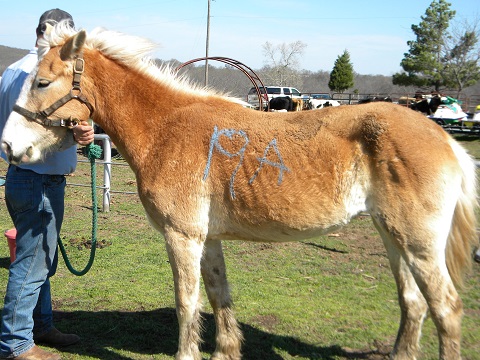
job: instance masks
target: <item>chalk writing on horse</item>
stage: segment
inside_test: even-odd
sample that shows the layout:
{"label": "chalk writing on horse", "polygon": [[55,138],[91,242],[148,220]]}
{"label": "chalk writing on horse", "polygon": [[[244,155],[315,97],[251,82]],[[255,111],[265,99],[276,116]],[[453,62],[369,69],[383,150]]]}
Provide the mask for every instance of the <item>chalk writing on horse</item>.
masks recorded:
{"label": "chalk writing on horse", "polygon": [[[209,174],[214,150],[215,149],[222,154],[230,158],[235,157],[239,157],[239,161],[231,176],[230,185],[230,192],[232,199],[235,199],[234,183],[236,175],[243,162],[245,150],[249,142],[247,134],[242,130],[226,129],[218,130],[216,125],[210,141],[207,164],[204,170],[203,180],[206,180]],[[265,149],[263,157],[257,158],[259,162],[259,165],[254,174],[249,180],[249,184],[252,184],[255,179],[264,165],[268,165],[278,168],[279,172],[277,184],[281,185],[283,178],[283,171],[290,171],[285,165],[277,145],[276,139],[272,139]],[[220,137],[223,136],[227,137],[228,139],[232,139],[234,135],[238,135],[244,139],[244,143],[240,149],[236,152],[232,153],[224,149],[220,143]],[[273,148],[279,162],[275,162],[268,159],[268,155],[270,151],[270,148]]]}
{"label": "chalk writing on horse", "polygon": [[[279,150],[277,146],[277,139],[272,139],[266,148],[264,152],[263,157],[257,158],[260,164],[258,168],[255,173],[249,181],[249,184],[252,184],[254,180],[257,176],[264,164],[269,165],[275,167],[279,169],[279,173],[277,185],[281,185],[283,178],[283,171],[290,171],[285,165]],[[273,148],[277,157],[280,162],[275,162],[268,160],[267,156],[269,152],[271,147]]]}

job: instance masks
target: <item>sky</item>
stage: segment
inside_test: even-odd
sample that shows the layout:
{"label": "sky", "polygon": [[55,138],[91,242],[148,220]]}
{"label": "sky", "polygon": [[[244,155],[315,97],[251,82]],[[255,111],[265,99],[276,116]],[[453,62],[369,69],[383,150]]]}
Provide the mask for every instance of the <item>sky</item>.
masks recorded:
{"label": "sky", "polygon": [[[307,45],[299,61],[299,70],[305,69],[314,72],[321,70],[330,72],[336,60],[345,50],[349,52],[354,71],[363,75],[391,75],[401,70],[400,63],[408,49],[407,41],[416,39],[411,29],[412,24],[418,25],[432,0],[354,0],[332,1],[310,0],[210,0],[210,15],[209,56],[219,56],[234,59],[256,70],[267,64],[267,59],[263,52],[263,45],[268,41],[273,45],[288,44],[299,40]],[[184,62],[205,56],[208,12],[208,0],[118,0],[76,1],[0,0],[0,45],[30,50],[35,41],[35,31],[40,15],[46,10],[58,7],[72,14],[77,29],[91,30],[97,27],[101,27],[147,38],[158,45],[158,50],[151,55],[163,60],[175,59]],[[460,24],[473,23],[480,18],[480,0],[450,0],[452,10],[457,12],[454,21]],[[218,62],[209,62],[214,66],[224,66]]]}

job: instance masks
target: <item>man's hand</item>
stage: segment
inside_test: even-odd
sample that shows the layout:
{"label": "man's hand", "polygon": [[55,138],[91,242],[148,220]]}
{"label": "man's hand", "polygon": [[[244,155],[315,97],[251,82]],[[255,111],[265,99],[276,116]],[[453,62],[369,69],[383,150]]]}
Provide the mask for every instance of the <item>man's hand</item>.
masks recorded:
{"label": "man's hand", "polygon": [[80,145],[85,146],[89,144],[94,141],[94,131],[93,127],[89,125],[87,121],[82,121],[82,122],[72,129],[73,133],[74,140]]}

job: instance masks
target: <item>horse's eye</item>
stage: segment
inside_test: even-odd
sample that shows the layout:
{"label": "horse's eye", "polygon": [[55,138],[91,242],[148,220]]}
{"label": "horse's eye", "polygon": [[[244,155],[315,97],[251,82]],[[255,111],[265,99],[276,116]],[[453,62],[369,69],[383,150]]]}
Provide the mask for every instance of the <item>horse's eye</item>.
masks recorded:
{"label": "horse's eye", "polygon": [[39,88],[44,88],[49,86],[50,82],[50,81],[43,79],[41,80],[39,80],[38,85]]}

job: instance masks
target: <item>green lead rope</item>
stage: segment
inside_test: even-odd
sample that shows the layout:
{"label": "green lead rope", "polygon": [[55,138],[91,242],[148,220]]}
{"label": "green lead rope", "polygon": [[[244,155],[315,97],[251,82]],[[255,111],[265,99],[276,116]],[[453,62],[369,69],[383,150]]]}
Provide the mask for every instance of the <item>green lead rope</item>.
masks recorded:
{"label": "green lead rope", "polygon": [[96,169],[95,160],[100,158],[102,153],[101,147],[92,143],[90,143],[86,148],[87,157],[90,161],[91,171],[91,187],[92,209],[92,236],[90,256],[88,263],[83,270],[79,271],[74,269],[68,257],[64,246],[59,236],[58,241],[59,247],[67,267],[71,273],[77,276],[85,275],[90,269],[94,261],[97,241],[97,215],[98,209],[96,189]]}

